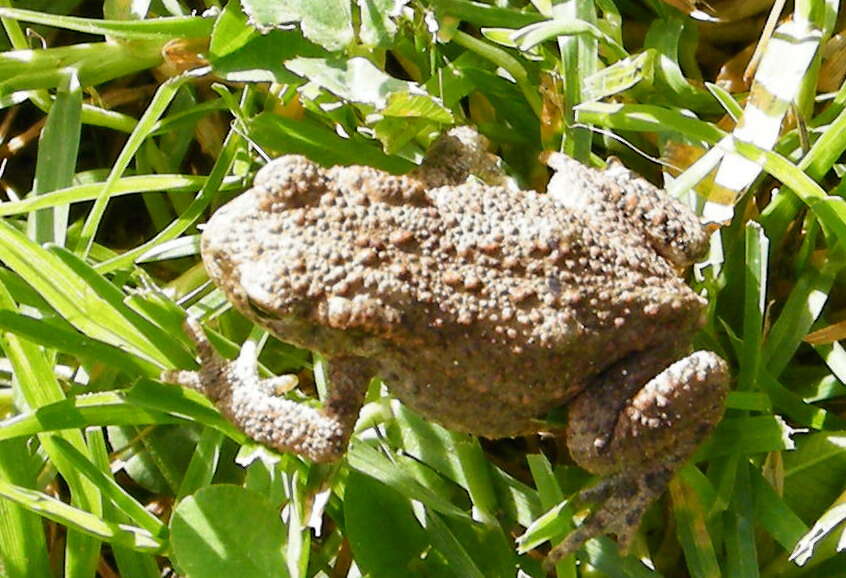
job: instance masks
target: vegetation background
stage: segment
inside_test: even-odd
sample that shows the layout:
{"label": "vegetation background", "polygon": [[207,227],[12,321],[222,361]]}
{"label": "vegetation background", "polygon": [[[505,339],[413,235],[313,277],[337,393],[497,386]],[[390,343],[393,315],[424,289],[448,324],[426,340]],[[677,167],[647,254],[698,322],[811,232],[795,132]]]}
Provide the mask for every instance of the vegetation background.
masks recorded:
{"label": "vegetation background", "polygon": [[731,360],[736,381],[724,421],[648,514],[630,557],[622,557],[610,538],[595,539],[555,568],[555,576],[698,577],[846,576],[846,386],[844,283],[846,228],[842,155],[846,145],[846,38],[837,0],[754,1],[622,0],[305,0],[155,1],[0,0],[0,181],[6,201],[0,204],[0,368],[0,575],[8,577],[311,576],[452,576],[459,577],[542,576],[542,553],[571,528],[573,512],[564,499],[591,480],[550,440],[530,439],[483,443],[424,422],[373,387],[348,456],[336,466],[318,466],[250,444],[200,396],[156,381],[162,368],[192,368],[195,355],[180,326],[186,311],[204,321],[221,353],[233,357],[245,338],[259,343],[267,371],[298,374],[305,394],[325,391],[321,359],[266,337],[232,311],[198,264],[198,228],[215,208],[247,187],[256,169],[269,157],[297,151],[326,164],[358,162],[401,173],[415,165],[434,136],[454,125],[471,124],[483,131],[521,185],[542,190],[549,175],[537,154],[558,149],[596,166],[612,154],[719,223],[708,259],[691,273],[691,281],[712,303],[699,342]]}

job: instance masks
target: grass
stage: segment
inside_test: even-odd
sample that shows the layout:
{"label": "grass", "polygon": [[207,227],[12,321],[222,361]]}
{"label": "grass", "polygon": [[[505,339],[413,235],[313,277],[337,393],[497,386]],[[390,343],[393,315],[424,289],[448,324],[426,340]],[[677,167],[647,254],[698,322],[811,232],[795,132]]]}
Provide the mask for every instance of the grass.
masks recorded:
{"label": "grass", "polygon": [[[186,312],[204,320],[220,353],[232,357],[246,338],[259,341],[266,370],[293,374],[325,393],[325,365],[319,357],[268,338],[234,312],[198,266],[198,228],[215,208],[245,189],[264,158],[298,152],[326,164],[367,164],[398,173],[412,168],[434,136],[453,125],[474,124],[487,136],[521,185],[542,190],[548,175],[538,153],[558,149],[593,165],[613,154],[718,222],[707,261],[694,269],[690,283],[710,299],[707,318],[695,345],[719,351],[733,365],[734,385],[723,422],[648,513],[630,557],[622,556],[610,538],[595,539],[555,568],[555,576],[777,577],[846,576],[846,385],[846,353],[842,347],[846,226],[842,155],[846,147],[846,97],[842,21],[835,0],[799,0],[763,33],[766,5],[738,26],[702,22],[680,11],[688,2],[585,0],[486,3],[468,0],[239,2],[195,4],[173,0],[146,3],[99,2],[0,0],[0,157],[5,200],[0,207],[0,346],[4,352],[0,420],[0,577],[157,577],[170,568],[192,578],[227,576],[541,576],[542,551],[572,528],[572,509],[564,500],[591,480],[550,440],[527,439],[486,443],[426,422],[372,386],[348,456],[336,465],[315,465],[254,446],[199,395],[157,382],[161,369],[194,367],[193,352],[180,326]],[[728,20],[753,3],[717,3],[714,15]],[[758,44],[760,57],[744,79],[744,48]]]}

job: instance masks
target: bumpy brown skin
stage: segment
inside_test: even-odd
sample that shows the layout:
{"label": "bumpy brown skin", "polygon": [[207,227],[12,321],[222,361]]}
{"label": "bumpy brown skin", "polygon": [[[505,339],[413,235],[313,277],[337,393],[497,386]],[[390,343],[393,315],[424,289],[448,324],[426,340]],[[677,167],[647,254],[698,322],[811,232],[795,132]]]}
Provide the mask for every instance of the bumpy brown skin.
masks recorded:
{"label": "bumpy brown skin", "polygon": [[[577,463],[606,478],[580,498],[604,503],[553,555],[566,555],[595,534],[611,532],[626,547],[645,509],[721,416],[728,377],[726,364],[712,352],[687,353],[705,302],[680,279],[675,268],[690,265],[706,248],[706,236],[697,218],[688,209],[616,164],[602,173],[555,154],[549,162],[557,171],[546,194],[511,189],[476,133],[467,128],[454,130],[436,145],[424,166],[400,178],[366,167],[321,168],[301,156],[277,158],[259,172],[254,187],[215,213],[203,234],[202,253],[210,276],[239,310],[283,340],[328,356],[337,388],[323,413],[280,398],[231,402],[231,392],[246,388],[248,399],[261,387],[256,380],[212,378],[213,385],[191,385],[211,394],[227,414],[260,441],[319,460],[333,459],[342,454],[370,376],[379,376],[406,405],[446,427],[495,439],[539,431],[542,417],[552,408],[569,403],[568,445]],[[481,174],[492,186],[467,177],[469,173]]]}

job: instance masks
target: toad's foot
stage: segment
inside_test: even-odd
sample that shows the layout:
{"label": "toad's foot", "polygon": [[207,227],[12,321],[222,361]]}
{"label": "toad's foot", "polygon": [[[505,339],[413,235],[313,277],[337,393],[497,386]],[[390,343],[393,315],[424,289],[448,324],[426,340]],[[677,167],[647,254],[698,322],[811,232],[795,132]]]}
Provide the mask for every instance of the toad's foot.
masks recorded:
{"label": "toad's foot", "polygon": [[595,485],[582,491],[574,498],[574,502],[581,504],[602,504],[580,526],[568,534],[565,539],[551,550],[545,561],[546,568],[550,568],[561,559],[576,551],[589,539],[605,534],[613,534],[617,539],[618,546],[621,552],[626,553],[638,529],[641,517],[652,502],[663,493],[674,472],[670,467],[632,475],[617,475],[603,478]]}
{"label": "toad's foot", "polygon": [[579,548],[586,540],[601,534],[615,534],[622,551],[626,551],[638,527],[644,511],[665,489],[674,472],[686,461],[722,416],[729,375],[726,363],[713,352],[698,351],[672,364],[652,379],[648,377],[664,357],[662,352],[649,351],[619,363],[604,374],[597,383],[587,388],[570,406],[567,440],[573,459],[587,470],[606,477],[596,485],[581,492],[575,501],[601,504],[587,519],[550,553],[548,563],[552,564]]}
{"label": "toad's foot", "polygon": [[330,361],[329,372],[332,388],[329,398],[323,411],[278,396],[280,392],[290,388],[290,380],[285,376],[262,379],[257,374],[256,350],[252,342],[244,346],[237,360],[229,362],[216,353],[196,320],[188,319],[185,326],[187,333],[196,343],[201,364],[199,371],[164,371],[161,377],[163,381],[188,387],[204,394],[212,401],[225,417],[252,439],[280,451],[291,451],[315,462],[333,461],[343,454],[363,400],[371,373],[366,361],[355,357],[337,358]]}

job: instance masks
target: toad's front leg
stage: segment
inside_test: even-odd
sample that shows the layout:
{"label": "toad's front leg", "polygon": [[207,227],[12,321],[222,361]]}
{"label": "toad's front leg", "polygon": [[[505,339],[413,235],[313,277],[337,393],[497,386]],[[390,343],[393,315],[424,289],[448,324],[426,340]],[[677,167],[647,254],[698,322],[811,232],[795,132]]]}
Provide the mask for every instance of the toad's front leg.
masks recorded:
{"label": "toad's front leg", "polygon": [[276,393],[281,383],[280,378],[262,379],[258,377],[255,348],[245,346],[237,360],[229,362],[216,354],[196,320],[189,320],[186,324],[187,332],[196,343],[201,364],[200,371],[167,371],[162,374],[162,380],[194,389],[206,395],[227,418],[253,440],[281,451],[291,451],[315,462],[324,462],[336,460],[344,453],[364,398],[370,377],[374,374],[370,362],[360,357],[339,357],[329,361],[330,395],[322,411],[281,397]]}
{"label": "toad's front leg", "polygon": [[652,351],[643,353],[615,365],[570,404],[567,437],[568,446],[575,461],[590,472],[603,476],[600,482],[577,495],[577,501],[602,504],[551,553],[548,562],[554,562],[574,551],[590,538],[607,533],[615,534],[622,551],[627,549],[646,509],[665,489],[674,472],[687,460],[719,420],[723,412],[729,377],[727,364],[713,352],[698,351],[674,363],[653,377],[658,360],[667,358]]}

